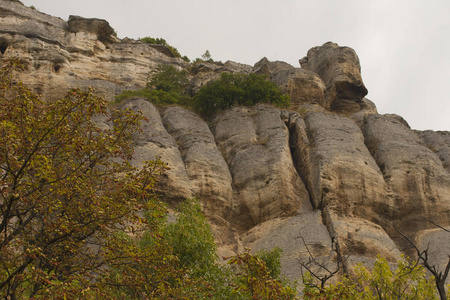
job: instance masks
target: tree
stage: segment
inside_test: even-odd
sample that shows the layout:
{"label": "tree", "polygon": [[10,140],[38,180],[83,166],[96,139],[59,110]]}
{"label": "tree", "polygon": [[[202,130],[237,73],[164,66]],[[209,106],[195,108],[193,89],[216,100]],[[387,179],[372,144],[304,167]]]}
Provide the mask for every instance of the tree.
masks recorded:
{"label": "tree", "polygon": [[189,60],[186,55],[182,57],[178,50],[174,47],[168,44],[165,39],[161,38],[143,37],[145,38],[140,38],[139,40],[145,43],[153,45],[161,45],[166,46],[173,55],[174,57],[181,58],[186,61],[188,62]]}
{"label": "tree", "polygon": [[[447,263],[442,270],[437,266],[431,263],[429,257],[429,248],[422,250],[408,237],[403,233],[394,225],[394,229],[399,233],[401,237],[407,241],[409,245],[413,248],[416,253],[418,260],[424,268],[425,268],[433,275],[436,287],[438,291],[441,300],[447,300],[446,292],[447,294],[445,284],[450,272],[450,254],[447,254],[448,258]],[[435,226],[448,233],[450,233],[449,230],[437,224],[430,220],[426,220]]]}
{"label": "tree", "polygon": [[[117,236],[138,236],[143,229],[150,230],[153,225],[143,220],[140,212],[149,211],[155,214],[165,214],[164,207],[155,199],[152,189],[156,181],[155,176],[166,168],[161,161],[150,161],[139,171],[129,164],[134,149],[130,142],[133,134],[140,129],[139,123],[145,120],[140,114],[128,110],[108,112],[106,101],[94,95],[92,91],[71,90],[63,100],[51,102],[43,100],[20,83],[13,84],[12,71],[20,64],[12,58],[2,69],[0,73],[0,199],[0,297],[7,299],[48,297],[63,298],[71,291],[80,297],[86,293],[103,293],[115,282],[108,280],[112,266],[126,268],[130,260],[145,260],[149,253],[131,252],[126,237],[118,240]],[[112,125],[110,129],[100,129],[92,119],[96,116],[104,116]],[[154,254],[152,259],[161,261],[168,256],[167,251]],[[143,282],[127,282],[128,285],[139,285]],[[158,271],[162,278],[168,273]]]}
{"label": "tree", "polygon": [[361,300],[415,299],[432,300],[437,298],[432,278],[428,278],[423,267],[417,262],[410,262],[402,257],[399,261],[395,269],[383,258],[378,257],[371,272],[361,265],[355,267],[353,276],[344,275],[339,282],[319,289],[314,282],[314,277],[307,273],[303,278],[305,286],[304,291],[304,299],[350,299]]}
{"label": "tree", "polygon": [[[239,295],[238,299],[256,299],[267,300],[271,299],[275,300],[282,299],[296,299],[296,290],[291,287],[286,283],[283,283],[278,276],[275,277],[273,273],[271,275],[263,258],[250,254],[249,249],[247,251],[230,258],[228,264],[236,267],[237,269],[234,276],[232,285],[234,288],[233,293]],[[271,257],[279,257],[277,249],[273,254],[269,252],[264,254],[266,258]],[[279,261],[274,263],[279,264]]]}
{"label": "tree", "polygon": [[116,102],[135,97],[140,97],[145,98],[155,104],[168,104],[189,105],[191,98],[188,93],[188,86],[189,82],[187,78],[187,72],[184,70],[179,71],[174,66],[168,65],[159,65],[157,69],[150,72],[148,81],[145,88],[133,91],[129,90],[122,92],[120,95],[116,96]]}
{"label": "tree", "polygon": [[178,207],[178,214],[176,222],[166,225],[164,229],[164,235],[168,243],[172,248],[175,255],[179,258],[182,265],[191,270],[196,274],[203,276],[215,268],[218,258],[216,253],[217,247],[212,232],[211,227],[208,222],[202,211],[199,200],[195,199],[188,199]]}
{"label": "tree", "polygon": [[178,71],[174,66],[168,65],[160,65],[154,70],[150,74],[150,79],[147,84],[147,88],[152,89],[161,90],[167,92],[176,92],[182,94],[186,94],[186,89],[189,83],[187,76],[187,72],[184,70]]}
{"label": "tree", "polygon": [[282,93],[278,87],[274,83],[267,80],[264,76],[255,74],[245,75],[247,74],[232,74],[223,72],[218,80],[210,82],[199,90],[194,99],[194,108],[203,115],[210,115],[220,110],[224,110],[236,105],[252,106],[258,103],[270,103],[281,107],[285,107],[289,106],[289,96]]}
{"label": "tree", "polygon": [[201,56],[204,61],[211,61],[212,59],[211,55],[209,51],[210,50],[206,50],[204,54]]}

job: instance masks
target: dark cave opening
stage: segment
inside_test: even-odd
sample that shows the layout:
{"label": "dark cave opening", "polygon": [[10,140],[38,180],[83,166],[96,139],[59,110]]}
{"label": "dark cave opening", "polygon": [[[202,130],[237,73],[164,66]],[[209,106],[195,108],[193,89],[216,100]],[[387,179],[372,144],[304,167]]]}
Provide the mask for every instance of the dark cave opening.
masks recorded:
{"label": "dark cave opening", "polygon": [[3,54],[5,53],[8,47],[8,44],[6,42],[2,41],[0,41],[0,53]]}

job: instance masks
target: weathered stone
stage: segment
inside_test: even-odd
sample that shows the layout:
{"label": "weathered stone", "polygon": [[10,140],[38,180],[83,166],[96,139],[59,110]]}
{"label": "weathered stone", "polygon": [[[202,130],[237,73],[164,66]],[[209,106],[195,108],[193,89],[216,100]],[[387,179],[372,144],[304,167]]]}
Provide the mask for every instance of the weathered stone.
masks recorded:
{"label": "weathered stone", "polygon": [[237,233],[232,227],[229,222],[232,218],[233,197],[232,180],[227,164],[222,156],[215,143],[214,138],[207,125],[202,119],[192,112],[186,109],[179,107],[168,107],[163,110],[162,119],[165,127],[175,140],[179,147],[181,156],[187,173],[194,196],[201,200],[206,215],[212,223],[214,232],[219,248],[219,255],[226,256],[232,255],[240,250]]}
{"label": "weathered stone", "polygon": [[425,221],[427,219],[432,220],[441,226],[448,226],[450,222],[450,174],[444,168],[439,158],[434,152],[424,145],[417,135],[413,132],[402,118],[394,115],[378,115],[372,114],[367,116],[363,128],[365,142],[380,168],[387,184],[389,201],[383,212],[383,216],[396,226],[401,231],[405,234],[412,234],[420,230],[430,228],[431,224]]}
{"label": "weathered stone", "polygon": [[[446,267],[450,260],[449,254],[450,252],[450,226],[442,227],[443,228],[435,227],[436,228],[421,231],[417,234],[416,239],[413,241],[420,251],[427,251],[428,257],[428,264],[435,267],[437,272],[442,272],[443,275]],[[447,277],[446,284],[450,284],[450,277]]]}
{"label": "weathered stone", "polygon": [[71,15],[68,20],[68,31],[73,33],[77,33],[82,31],[85,32],[92,33],[96,35],[98,40],[104,43],[108,43],[116,41],[117,39],[115,36],[116,34],[113,28],[109,24],[106,20],[99,19],[93,18],[84,18],[79,16],[75,16]]}
{"label": "weathered stone", "polygon": [[233,197],[232,186],[232,179],[227,164],[222,156],[215,143],[214,138],[207,125],[202,119],[192,112],[186,109],[179,107],[169,107],[163,110],[162,117],[163,123],[178,145],[194,194],[198,197],[206,202],[206,209],[212,218],[220,217],[226,219],[230,217],[232,206]]}
{"label": "weathered stone", "polygon": [[291,65],[285,62],[279,61],[272,62],[270,61],[265,57],[259,61],[255,64],[252,70],[252,73],[255,73],[259,75],[265,75],[269,78],[270,78],[275,74],[281,71],[294,70],[295,68]]}
{"label": "weathered stone", "polygon": [[361,77],[359,60],[354,50],[348,47],[340,47],[334,43],[328,42],[321,46],[310,49],[306,57],[299,61],[302,68],[308,69],[318,74],[326,84],[327,90],[326,101],[327,99],[327,107],[338,112],[353,113],[359,110],[359,106],[357,102],[361,101],[368,91],[364,85]]}
{"label": "weathered stone", "polygon": [[279,217],[296,215],[304,207],[310,207],[309,196],[299,176],[294,167],[289,147],[289,136],[287,128],[281,119],[279,110],[266,105],[258,105],[252,108],[242,107],[234,108],[218,116],[214,121],[214,134],[219,148],[226,160],[233,178],[233,187],[235,194],[235,206],[238,219],[237,224],[241,230],[245,230],[265,221]]}
{"label": "weathered stone", "polygon": [[202,62],[196,63],[191,67],[191,72],[194,76],[191,80],[191,86],[194,93],[198,91],[201,87],[205,85],[209,82],[218,79],[222,73],[229,73],[234,74],[238,73],[249,74],[252,68],[251,66],[230,61],[228,61],[224,64],[220,62],[210,62],[204,61]]}
{"label": "weathered stone", "polygon": [[[219,114],[211,124],[213,135],[206,123],[189,110],[177,107],[160,108],[161,113],[150,103],[142,99],[128,100],[123,106],[142,112],[150,121],[142,125],[143,133],[135,136],[136,153],[133,164],[137,166],[157,156],[169,164],[170,169],[160,178],[159,191],[171,209],[187,197],[198,196],[210,221],[219,247],[219,255],[230,256],[250,246],[254,251],[279,247],[284,250],[282,261],[284,274],[296,279],[300,274],[300,263],[308,260],[310,254],[334,268],[337,257],[349,256],[346,263],[347,269],[359,261],[371,264],[379,253],[393,262],[408,245],[395,239],[398,235],[393,225],[413,239],[422,248],[430,244],[430,259],[441,267],[449,252],[447,232],[439,231],[430,221],[446,228],[450,226],[450,140],[448,132],[413,132],[402,118],[394,115],[379,116],[373,103],[363,97],[367,92],[362,82],[358,58],[352,49],[331,43],[311,49],[301,62],[302,69],[297,69],[287,63],[262,60],[253,67],[233,62],[205,62],[189,65],[181,59],[171,58],[142,42],[129,39],[115,40],[110,26],[103,20],[74,17],[68,22],[26,7],[17,1],[0,0],[0,61],[16,55],[24,62],[27,70],[15,73],[15,78],[50,100],[63,97],[70,88],[93,86],[110,100],[124,89],[137,89],[145,86],[148,73],[161,65],[172,65],[179,69],[191,69],[191,82],[194,92],[209,81],[217,79],[222,72],[266,75],[292,98],[292,111],[281,111],[271,106],[237,107]],[[94,120],[102,128],[109,128],[111,122],[100,116]]]}
{"label": "weathered stone", "polygon": [[155,159],[157,157],[168,165],[169,169],[159,178],[158,191],[163,195],[163,199],[170,203],[176,203],[184,200],[189,197],[193,196],[192,186],[183,161],[177,144],[175,140],[166,130],[162,122],[159,112],[151,103],[144,99],[135,98],[125,102],[122,106],[123,109],[129,108],[135,111],[140,111],[149,120],[141,125],[143,132],[135,136],[134,141],[136,146],[133,164],[139,167],[146,161]]}
{"label": "weathered stone", "polygon": [[307,114],[305,120],[307,133],[311,146],[310,155],[311,173],[314,189],[312,193],[315,207],[328,207],[340,215],[373,218],[373,210],[377,211],[385,205],[384,179],[375,161],[364,144],[364,138],[360,129],[354,122],[346,118],[327,113],[313,112]]}
{"label": "weathered stone", "polygon": [[46,98],[51,100],[63,98],[70,89],[76,87],[84,89],[91,87],[95,88],[98,94],[102,94],[110,101],[123,90],[141,88],[145,86],[149,72],[161,64],[170,64],[179,68],[185,66],[186,62],[177,58],[170,58],[145,44],[128,39],[120,41],[110,35],[112,28],[103,20],[72,17],[69,24],[63,20],[45,14],[27,7],[19,3],[0,0],[0,59],[15,56],[24,61],[28,70],[19,74],[19,78],[29,87]]}
{"label": "weathered stone", "polygon": [[[391,239],[381,227],[372,222],[384,224],[379,215],[387,204],[383,177],[375,161],[364,144],[364,138],[360,129],[354,122],[346,118],[321,112],[307,112],[304,124],[297,118],[293,120],[291,133],[299,136],[296,140],[296,164],[308,186],[314,206],[323,210],[326,223],[331,235],[335,239],[341,258],[351,255],[351,259],[347,260],[346,265],[350,270],[352,265],[362,261],[372,262],[377,252],[382,253],[389,259],[394,260],[399,253]],[[299,142],[305,140],[307,135],[309,142]]]}
{"label": "weathered stone", "polygon": [[446,131],[435,131],[427,130],[425,131],[415,131],[416,133],[427,147],[438,155],[442,162],[445,169],[450,173],[450,132]]}
{"label": "weathered stone", "polygon": [[349,118],[353,120],[361,127],[364,123],[365,119],[368,114],[378,114],[376,106],[372,101],[366,98],[363,98],[361,102],[360,101],[359,106],[361,110],[348,116]]}
{"label": "weathered stone", "polygon": [[[277,247],[283,250],[283,254],[281,259],[282,271],[290,280],[298,280],[300,274],[302,274],[302,263],[306,263],[312,254],[316,260],[323,262],[331,270],[336,269],[336,252],[334,251],[332,241],[326,227],[322,222],[322,217],[320,211],[302,210],[302,213],[288,218],[278,218],[267,221],[253,228],[243,236],[243,245],[252,249],[253,253],[259,250],[270,250]],[[304,268],[303,273],[307,272]]]}
{"label": "weathered stone", "polygon": [[167,46],[163,45],[151,44],[147,44],[151,47],[155,49],[161,53],[169,57],[174,58],[175,56],[172,52]]}
{"label": "weathered stone", "polygon": [[364,218],[345,216],[336,212],[332,207],[324,209],[324,218],[329,229],[330,234],[336,242],[336,246],[342,258],[345,258],[345,266],[348,272],[351,272],[356,265],[363,262],[368,268],[372,267],[378,255],[386,259],[391,262],[396,262],[400,257],[401,253],[394,242],[382,227]]}
{"label": "weathered stone", "polygon": [[311,71],[303,69],[295,69],[281,70],[271,76],[271,81],[275,83],[282,91],[290,96],[290,110],[298,110],[303,103],[316,103],[323,106],[325,98],[324,97],[326,90],[325,85],[318,75]]}

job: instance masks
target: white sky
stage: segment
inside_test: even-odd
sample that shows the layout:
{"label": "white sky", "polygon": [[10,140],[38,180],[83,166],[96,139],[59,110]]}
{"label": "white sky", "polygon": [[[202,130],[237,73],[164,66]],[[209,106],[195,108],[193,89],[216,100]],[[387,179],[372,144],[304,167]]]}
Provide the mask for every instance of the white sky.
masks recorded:
{"label": "white sky", "polygon": [[252,65],[265,56],[270,60],[283,60],[299,68],[298,60],[304,56],[310,48],[330,41],[355,49],[361,61],[363,79],[369,91],[368,98],[376,103],[379,113],[396,113],[405,118],[413,129],[450,130],[450,97],[447,93],[447,88],[450,84],[450,0],[205,0],[21,0],[26,6],[32,5],[42,12],[67,20],[69,15],[106,19],[117,32],[120,38],[128,37],[136,39],[147,36],[164,38],[167,42],[178,49],[180,53],[194,59],[209,50],[214,60],[231,60]]}

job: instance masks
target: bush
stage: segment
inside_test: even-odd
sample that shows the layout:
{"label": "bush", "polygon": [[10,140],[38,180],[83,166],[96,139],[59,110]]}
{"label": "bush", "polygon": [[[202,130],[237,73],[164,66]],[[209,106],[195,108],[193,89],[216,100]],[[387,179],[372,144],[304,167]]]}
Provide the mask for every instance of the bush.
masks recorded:
{"label": "bush", "polygon": [[270,103],[280,107],[288,107],[290,99],[288,95],[283,94],[280,90],[274,83],[269,81],[263,75],[249,74],[251,75],[222,73],[219,79],[209,83],[200,89],[196,95],[194,101],[194,106],[197,111],[203,115],[210,115],[215,113],[220,110],[224,110],[236,105],[252,106],[258,103]]}
{"label": "bush", "polygon": [[168,44],[165,39],[161,38],[143,37],[145,38],[140,38],[139,40],[145,43],[155,45],[162,45],[166,46],[175,57],[180,58],[181,58],[186,61],[189,61],[189,59],[185,56],[182,57],[178,50],[174,47]]}
{"label": "bush", "polygon": [[341,281],[327,287],[321,288],[315,283],[311,275],[307,274],[302,278],[305,285],[304,291],[304,299],[362,299],[366,300],[385,299],[421,299],[426,300],[438,299],[432,277],[428,278],[424,268],[416,262],[409,262],[408,260],[401,258],[396,269],[392,269],[388,262],[384,259],[379,257],[375,263],[372,272],[360,265],[355,268],[355,276],[351,277],[344,277]]}
{"label": "bush", "polygon": [[189,83],[187,77],[188,73],[184,70],[178,71],[174,66],[168,65],[159,65],[157,69],[150,72],[150,79],[147,84],[147,88],[152,89],[162,90],[168,92],[175,92],[179,93],[184,94],[186,93],[186,89]]}
{"label": "bush", "polygon": [[189,105],[191,97],[188,95],[187,90],[188,84],[187,73],[185,70],[179,71],[172,66],[168,65],[161,65],[155,70],[151,72],[149,77],[151,78],[144,89],[134,91],[130,90],[125,91],[116,97],[117,102],[136,97],[141,97],[146,99],[157,105],[161,105],[165,104],[172,105]]}
{"label": "bush", "polygon": [[196,274],[203,275],[213,268],[217,262],[217,258],[216,251],[217,247],[212,234],[211,227],[208,222],[201,209],[200,202],[195,199],[188,199],[181,204],[178,209],[179,213],[176,222],[171,224],[167,224],[164,230],[164,235],[168,243],[173,249],[174,253],[179,259],[183,266],[191,270]]}

